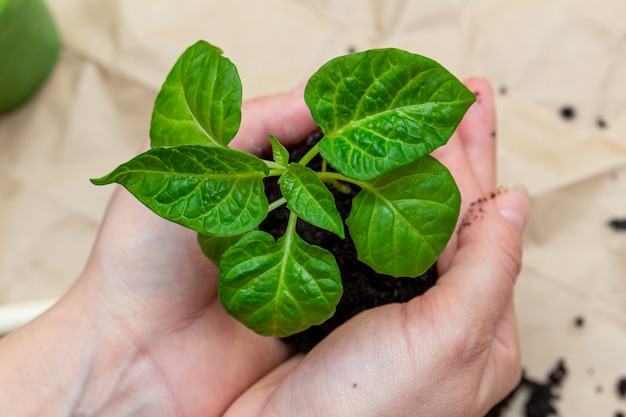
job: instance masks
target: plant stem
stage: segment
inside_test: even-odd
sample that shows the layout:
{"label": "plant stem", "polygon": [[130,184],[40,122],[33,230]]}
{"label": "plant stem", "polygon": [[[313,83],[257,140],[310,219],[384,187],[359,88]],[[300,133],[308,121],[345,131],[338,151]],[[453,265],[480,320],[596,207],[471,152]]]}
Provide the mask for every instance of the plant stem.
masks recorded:
{"label": "plant stem", "polygon": [[362,188],[368,188],[366,183],[361,181],[356,180],[345,176],[337,172],[328,171],[324,172],[318,172],[317,174],[319,178],[323,181],[327,182],[340,181],[351,183],[358,186]]}
{"label": "plant stem", "polygon": [[275,209],[286,203],[287,200],[283,197],[282,197],[269,204],[268,208],[268,212],[270,212]]}
{"label": "plant stem", "polygon": [[299,163],[305,166],[319,153],[318,143],[317,143],[300,159]]}
{"label": "plant stem", "polygon": [[273,176],[279,176],[283,174],[286,170],[285,168],[281,168],[279,169],[270,169],[268,176],[268,177]]}
{"label": "plant stem", "polygon": [[297,215],[293,212],[290,211],[290,213],[288,223],[285,234],[285,236],[288,236],[288,239],[291,239],[291,234],[295,233],[297,220],[298,219]]}

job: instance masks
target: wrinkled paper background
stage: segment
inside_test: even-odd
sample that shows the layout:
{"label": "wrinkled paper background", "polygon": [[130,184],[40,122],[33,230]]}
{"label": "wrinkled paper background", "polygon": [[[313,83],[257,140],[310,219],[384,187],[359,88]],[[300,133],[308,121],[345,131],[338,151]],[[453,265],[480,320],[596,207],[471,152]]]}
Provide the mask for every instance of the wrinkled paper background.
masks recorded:
{"label": "wrinkled paper background", "polygon": [[[393,0],[250,0],[169,2],[164,0],[47,0],[63,38],[61,57],[47,84],[27,106],[0,117],[0,318],[26,305],[44,306],[58,298],[75,281],[88,255],[113,187],[94,187],[87,179],[101,175],[134,155],[147,137],[153,101],[163,80],[180,52],[200,38],[219,46],[239,68],[246,98],[289,90],[307,78],[326,60],[352,50],[392,46],[433,57],[461,78],[484,76],[493,83],[498,107],[499,172],[501,184],[523,183],[532,196],[532,213],[526,235],[524,267],[516,291],[524,367],[529,376],[542,380],[560,357],[569,369],[557,406],[561,416],[612,416],[617,410],[626,411],[626,400],[617,398],[615,385],[619,376],[626,376],[626,231],[616,232],[607,225],[609,219],[626,217],[626,0],[466,0],[413,1]],[[559,112],[563,106],[572,106],[576,116],[566,121]],[[519,399],[508,415],[518,415]],[[584,318],[583,327],[574,325],[576,317]]]}

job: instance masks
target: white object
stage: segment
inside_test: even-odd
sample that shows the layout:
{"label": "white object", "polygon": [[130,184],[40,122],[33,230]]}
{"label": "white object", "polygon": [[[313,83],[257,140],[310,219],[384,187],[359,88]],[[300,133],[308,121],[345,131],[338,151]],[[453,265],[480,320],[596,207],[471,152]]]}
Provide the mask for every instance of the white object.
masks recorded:
{"label": "white object", "polygon": [[31,302],[8,304],[4,305],[0,305],[0,335],[8,333],[24,325],[38,316],[54,304],[57,300],[43,300]]}

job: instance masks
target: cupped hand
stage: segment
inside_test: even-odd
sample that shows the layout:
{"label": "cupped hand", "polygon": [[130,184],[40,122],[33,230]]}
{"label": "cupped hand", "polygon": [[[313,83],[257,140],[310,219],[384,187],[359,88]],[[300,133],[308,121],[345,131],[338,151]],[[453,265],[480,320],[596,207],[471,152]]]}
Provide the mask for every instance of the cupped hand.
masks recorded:
{"label": "cupped hand", "polygon": [[[92,371],[74,412],[125,415],[119,410],[131,410],[130,415],[232,416],[263,415],[298,416],[406,416],[479,416],[512,389],[519,378],[519,352],[512,298],[513,287],[521,262],[521,235],[528,209],[526,195],[515,189],[495,189],[495,120],[491,90],[483,80],[471,80],[466,84],[479,95],[477,103],[471,108],[448,145],[434,153],[452,171],[462,192],[462,214],[458,231],[439,261],[440,279],[434,288],[408,303],[383,306],[361,313],[331,334],[306,356],[291,355],[280,340],[257,336],[225,313],[216,296],[217,269],[201,254],[194,232],[159,218],[121,188],[116,189],[95,246],[81,278],[60,305],[85,315],[99,328],[102,345],[107,347],[108,357],[97,356],[89,366]],[[245,103],[242,126],[231,146],[257,154],[268,147],[268,132],[288,143],[300,141],[316,128],[299,91]]]}
{"label": "cupped hand", "polygon": [[333,332],[306,356],[296,356],[285,362],[244,394],[230,408],[228,416],[260,415],[283,416],[481,416],[515,387],[520,377],[519,347],[513,303],[513,287],[520,270],[522,251],[522,232],[528,212],[528,201],[524,192],[517,188],[496,188],[495,145],[496,136],[494,106],[490,86],[484,80],[472,79],[466,85],[477,94],[477,101],[470,109],[449,143],[434,154],[452,171],[462,193],[462,215],[455,235],[438,263],[440,277],[436,285],[422,296],[403,304],[392,304],[368,310],[358,315]]}
{"label": "cupped hand", "polygon": [[[156,216],[119,186],[115,191],[107,211],[97,240],[82,277],[60,304],[74,310],[74,314],[89,316],[102,329],[103,341],[119,360],[106,365],[113,375],[99,374],[97,383],[88,379],[76,411],[90,415],[96,410],[103,413],[120,409],[120,396],[125,397],[133,416],[219,416],[244,390],[287,358],[289,351],[279,339],[258,336],[225,313],[217,297],[218,269],[201,253],[195,232]],[[230,146],[255,153],[267,150],[269,132],[287,142],[297,142],[311,134],[316,127],[303,101],[301,90],[247,102],[243,105],[241,130]],[[96,363],[88,366],[97,368],[101,366]]]}

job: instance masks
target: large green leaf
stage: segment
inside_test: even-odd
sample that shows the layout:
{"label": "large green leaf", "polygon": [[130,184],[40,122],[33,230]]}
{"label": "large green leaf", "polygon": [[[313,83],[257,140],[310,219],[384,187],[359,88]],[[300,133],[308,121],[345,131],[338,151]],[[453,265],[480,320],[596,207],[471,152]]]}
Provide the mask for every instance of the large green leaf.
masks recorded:
{"label": "large green leaf", "polygon": [[283,195],[287,201],[287,207],[299,217],[308,222],[316,226],[334,233],[343,238],[345,236],[342,218],[336,206],[333,194],[330,191],[318,177],[314,171],[298,163],[292,163],[280,178],[279,183],[280,188]]}
{"label": "large green leaf", "polygon": [[448,170],[434,158],[427,156],[418,161],[393,171],[367,183],[354,199],[352,209],[346,223],[357,250],[358,259],[371,267],[379,273],[391,275],[397,277],[403,276],[414,277],[424,273],[436,260],[445,247],[455,227],[460,207],[460,194],[452,177]]}
{"label": "large green leaf", "polygon": [[305,90],[305,99],[317,124],[322,128],[325,137],[319,144],[320,153],[332,166],[345,175],[360,180],[368,180],[410,163],[433,151],[447,142],[470,105],[475,101],[475,96],[456,78],[438,63],[428,58],[397,49],[376,49],[336,58],[323,65],[310,79]]}
{"label": "large green leaf", "polygon": [[227,312],[260,335],[283,337],[303,331],[312,325],[320,324],[332,316],[343,291],[338,266],[332,254],[322,248],[307,244],[292,229],[276,241],[267,233],[259,231],[250,232],[223,254],[220,266],[220,279],[218,283],[219,297]]}
{"label": "large green leaf", "polygon": [[268,210],[268,202],[264,192],[263,178],[270,172],[263,161],[247,153],[229,148],[198,145],[187,145],[168,148],[154,148],[117,167],[113,172],[99,179],[91,180],[95,185],[114,183],[122,184],[139,200],[160,216],[202,233],[220,236],[234,236],[253,229],[266,217]]}
{"label": "large green leaf", "polygon": [[163,85],[156,99],[152,116],[150,135],[152,147],[192,144],[211,144],[221,146],[227,145],[239,129],[241,117],[242,89],[241,82],[236,68],[232,62],[222,55],[222,50],[203,41],[199,41],[187,49],[176,62]]}

